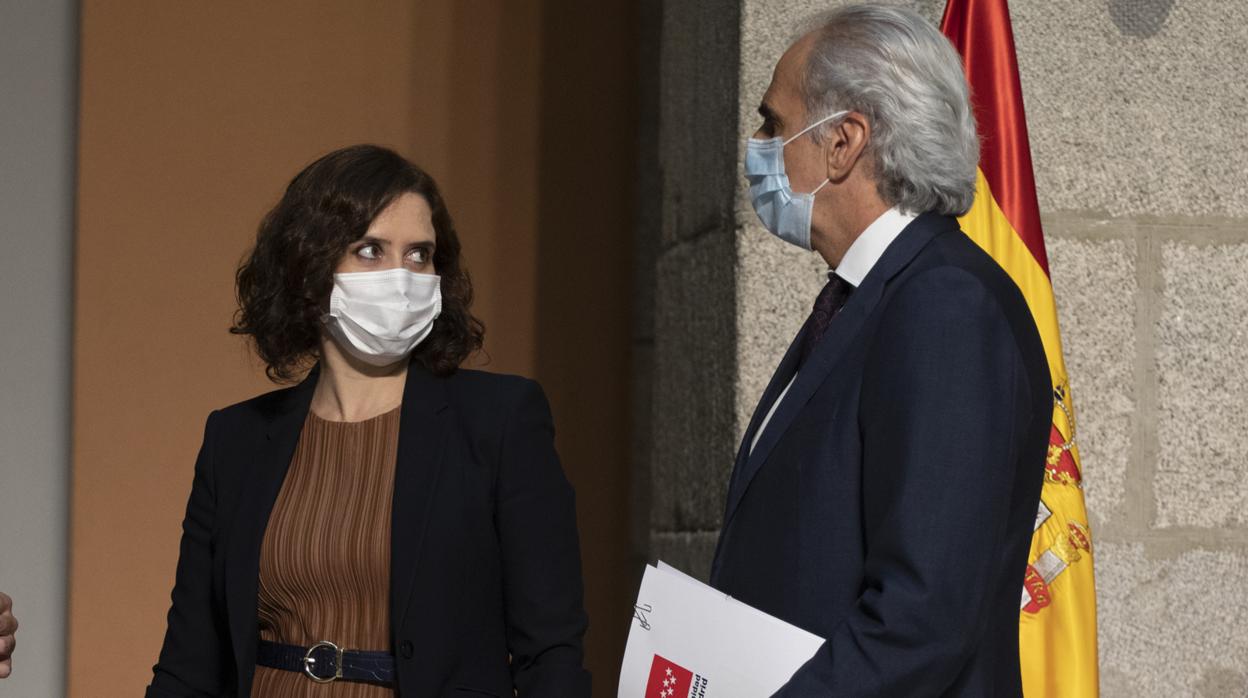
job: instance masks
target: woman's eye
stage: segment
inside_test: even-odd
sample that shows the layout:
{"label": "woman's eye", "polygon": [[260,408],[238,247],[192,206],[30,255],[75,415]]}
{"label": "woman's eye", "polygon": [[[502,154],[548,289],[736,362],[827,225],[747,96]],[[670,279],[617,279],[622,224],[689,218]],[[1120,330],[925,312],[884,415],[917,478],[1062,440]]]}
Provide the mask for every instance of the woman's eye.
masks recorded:
{"label": "woman's eye", "polygon": [[408,256],[409,262],[416,265],[423,265],[428,263],[430,255],[428,250],[424,248],[418,248],[411,251]]}
{"label": "woman's eye", "polygon": [[370,244],[362,247],[357,250],[357,254],[364,259],[374,260],[380,258],[380,251],[378,247]]}

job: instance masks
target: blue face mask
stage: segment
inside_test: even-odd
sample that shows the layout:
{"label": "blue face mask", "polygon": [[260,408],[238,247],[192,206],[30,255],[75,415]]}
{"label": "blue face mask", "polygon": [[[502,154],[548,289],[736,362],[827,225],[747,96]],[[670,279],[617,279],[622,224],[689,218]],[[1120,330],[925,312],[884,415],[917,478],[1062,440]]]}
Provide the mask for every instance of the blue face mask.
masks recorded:
{"label": "blue face mask", "polygon": [[840,111],[818,120],[787,140],[777,137],[769,139],[750,138],[747,143],[744,171],[750,186],[750,194],[754,210],[767,230],[781,239],[807,250],[811,250],[810,229],[815,194],[830,181],[826,179],[810,193],[793,193],[785,170],[784,147],[812,129],[832,119],[845,115],[848,111]]}

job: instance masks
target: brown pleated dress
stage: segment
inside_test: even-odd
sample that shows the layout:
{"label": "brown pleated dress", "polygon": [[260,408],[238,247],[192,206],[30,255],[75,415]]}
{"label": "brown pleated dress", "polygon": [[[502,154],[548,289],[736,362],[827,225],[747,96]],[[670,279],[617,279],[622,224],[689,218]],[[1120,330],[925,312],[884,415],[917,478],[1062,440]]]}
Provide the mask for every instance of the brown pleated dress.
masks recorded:
{"label": "brown pleated dress", "polygon": [[[259,566],[258,611],[260,639],[307,647],[325,639],[344,649],[390,651],[389,590],[392,497],[399,428],[399,408],[361,422],[330,422],[309,412],[285,479],[266,527]],[[251,696],[258,698],[330,697],[339,698],[394,698],[394,689],[378,685],[343,681],[320,684],[299,673],[257,666]]]}

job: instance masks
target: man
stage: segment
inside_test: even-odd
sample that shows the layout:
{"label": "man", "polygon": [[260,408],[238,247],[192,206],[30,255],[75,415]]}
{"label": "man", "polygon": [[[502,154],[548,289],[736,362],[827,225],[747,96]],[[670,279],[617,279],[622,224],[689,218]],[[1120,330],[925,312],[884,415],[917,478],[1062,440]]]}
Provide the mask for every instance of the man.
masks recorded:
{"label": "man", "polygon": [[12,670],[12,661],[11,656],[15,647],[15,635],[18,625],[16,618],[12,615],[12,599],[6,594],[0,591],[0,679],[9,677]]}
{"label": "man", "polygon": [[764,122],[747,147],[746,170],[756,211],[768,229],[781,238],[818,252],[834,271],[755,409],[735,466],[712,576],[712,585],[739,599],[826,639],[777,696],[1021,696],[1018,642],[1019,597],[1040,489],[1052,406],[1050,381],[1040,339],[1021,293],[1002,269],[960,231],[956,217],[971,207],[979,146],[960,61],[945,37],[913,11],[860,5],[832,12],[783,54],[760,108]]}

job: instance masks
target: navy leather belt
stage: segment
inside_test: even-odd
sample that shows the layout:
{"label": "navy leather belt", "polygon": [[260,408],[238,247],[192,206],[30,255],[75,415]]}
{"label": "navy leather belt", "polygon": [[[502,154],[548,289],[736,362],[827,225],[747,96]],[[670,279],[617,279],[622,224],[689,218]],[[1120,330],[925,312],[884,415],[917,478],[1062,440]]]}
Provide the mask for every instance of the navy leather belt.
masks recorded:
{"label": "navy leather belt", "polygon": [[326,683],[339,680],[393,685],[395,676],[395,661],[392,654],[379,651],[343,650],[333,643],[324,640],[309,647],[303,647],[260,640],[257,649],[257,665],[278,669],[303,673],[315,682]]}

